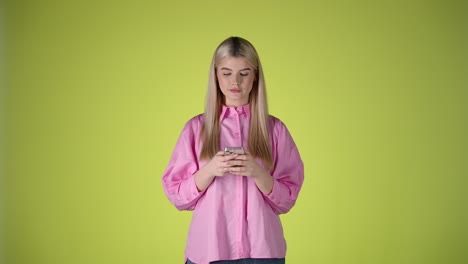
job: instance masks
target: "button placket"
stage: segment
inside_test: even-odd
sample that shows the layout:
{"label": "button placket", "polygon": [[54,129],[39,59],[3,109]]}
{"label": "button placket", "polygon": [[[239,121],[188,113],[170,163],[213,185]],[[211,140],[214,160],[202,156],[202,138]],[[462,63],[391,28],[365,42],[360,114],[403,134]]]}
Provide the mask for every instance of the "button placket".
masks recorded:
{"label": "button placket", "polygon": [[[234,137],[236,138],[240,138],[240,116],[237,110],[235,111],[236,115],[236,119],[237,123],[236,132],[234,132]],[[241,140],[238,140],[239,143],[241,143]]]}

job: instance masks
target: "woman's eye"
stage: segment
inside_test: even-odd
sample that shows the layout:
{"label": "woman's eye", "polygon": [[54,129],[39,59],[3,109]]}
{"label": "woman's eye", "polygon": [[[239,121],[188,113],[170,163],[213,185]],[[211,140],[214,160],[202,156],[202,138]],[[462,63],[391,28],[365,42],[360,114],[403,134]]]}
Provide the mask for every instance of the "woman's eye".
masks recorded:
{"label": "woman's eye", "polygon": [[230,73],[223,73],[224,76],[228,76],[232,74]]}
{"label": "woman's eye", "polygon": [[248,76],[248,73],[240,73],[241,76]]}

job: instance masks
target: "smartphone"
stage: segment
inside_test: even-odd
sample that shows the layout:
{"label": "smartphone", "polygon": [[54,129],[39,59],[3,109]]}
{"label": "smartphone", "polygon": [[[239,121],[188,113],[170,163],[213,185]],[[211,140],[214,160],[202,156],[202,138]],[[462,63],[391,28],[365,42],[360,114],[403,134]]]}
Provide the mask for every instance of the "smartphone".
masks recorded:
{"label": "smartphone", "polygon": [[226,147],[224,150],[224,155],[237,154],[245,154],[244,151],[243,147]]}

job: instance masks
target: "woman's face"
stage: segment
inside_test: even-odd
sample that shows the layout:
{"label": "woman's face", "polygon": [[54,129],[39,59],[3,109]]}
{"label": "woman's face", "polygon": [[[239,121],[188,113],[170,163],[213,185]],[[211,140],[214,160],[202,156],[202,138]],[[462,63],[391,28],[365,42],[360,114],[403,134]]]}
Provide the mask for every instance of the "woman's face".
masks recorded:
{"label": "woman's face", "polygon": [[255,71],[251,65],[247,63],[247,61],[242,58],[236,57],[226,57],[217,66],[217,71],[216,73],[219,85],[223,94],[224,94],[226,106],[239,106],[247,104],[249,101],[249,95],[255,80]]}

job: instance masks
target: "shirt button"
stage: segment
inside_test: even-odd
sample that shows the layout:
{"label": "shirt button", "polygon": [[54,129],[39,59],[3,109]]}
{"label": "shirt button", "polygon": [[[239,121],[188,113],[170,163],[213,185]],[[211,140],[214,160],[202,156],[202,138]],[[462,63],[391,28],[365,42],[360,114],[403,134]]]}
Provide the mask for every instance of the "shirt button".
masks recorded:
{"label": "shirt button", "polygon": [[236,136],[239,136],[240,133],[237,132],[233,134]]}

